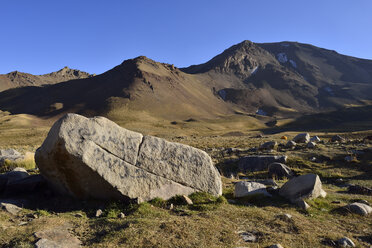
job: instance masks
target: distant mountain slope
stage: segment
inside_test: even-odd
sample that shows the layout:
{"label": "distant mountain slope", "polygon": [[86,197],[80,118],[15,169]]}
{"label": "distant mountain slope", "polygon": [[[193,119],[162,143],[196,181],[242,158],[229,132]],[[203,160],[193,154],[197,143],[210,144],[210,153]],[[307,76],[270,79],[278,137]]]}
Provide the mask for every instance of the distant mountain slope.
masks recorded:
{"label": "distant mountain slope", "polygon": [[372,61],[345,56],[332,51],[304,44],[289,42],[258,44],[249,41],[245,41],[229,48],[206,63],[179,69],[171,65],[156,62],[143,56],[125,61],[120,65],[100,75],[92,77],[88,74],[66,68],[58,72],[40,76],[27,75],[25,80],[22,74],[16,75],[6,74],[6,81],[15,88],[0,92],[0,109],[15,114],[23,113],[45,117],[52,117],[67,112],[76,112],[88,115],[101,114],[118,120],[128,118],[130,113],[135,113],[134,116],[151,116],[169,120],[195,118],[214,118],[236,113],[245,114],[255,113],[258,109],[260,114],[266,114],[274,116],[298,116],[303,114],[323,112],[356,105],[360,106],[372,101]]}
{"label": "distant mountain slope", "polygon": [[192,66],[181,69],[185,72],[195,74],[208,74],[215,82],[222,81],[230,83],[219,83],[218,92],[221,97],[251,111],[255,108],[260,108],[273,113],[285,110],[304,112],[315,112],[328,110],[341,107],[347,104],[359,104],[364,100],[370,100],[372,96],[372,61],[345,56],[332,51],[309,45],[293,42],[289,42],[258,44],[249,41],[245,41],[231,47],[204,64]]}
{"label": "distant mountain slope", "polygon": [[100,75],[90,78],[70,81],[42,87],[27,87],[11,89],[0,93],[0,109],[6,111],[17,114],[24,113],[41,116],[51,116],[66,112],[77,112],[89,115],[98,114],[120,116],[125,119],[125,110],[138,111],[146,111],[153,115],[171,119],[195,116],[210,118],[234,112],[233,107],[216,96],[209,86],[202,81],[200,77],[184,73],[171,65],[159,63],[144,57],[139,57],[134,59],[124,61],[122,64]]}
{"label": "distant mountain slope", "polygon": [[61,69],[61,70],[47,74],[41,75],[34,75],[26,73],[15,71],[11,72],[7,74],[0,74],[0,91],[3,91],[12,88],[30,86],[39,86],[47,84],[53,84],[70,80],[86,78],[94,76],[88,73],[66,67]]}

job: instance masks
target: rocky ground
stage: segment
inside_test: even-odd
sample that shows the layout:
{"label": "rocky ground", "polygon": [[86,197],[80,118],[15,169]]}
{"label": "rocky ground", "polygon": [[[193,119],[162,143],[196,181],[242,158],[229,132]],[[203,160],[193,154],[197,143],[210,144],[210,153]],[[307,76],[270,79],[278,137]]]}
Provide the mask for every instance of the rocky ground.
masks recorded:
{"label": "rocky ground", "polygon": [[[233,133],[223,135],[205,136],[166,137],[168,140],[183,143],[205,150],[211,157],[222,176],[223,186],[223,196],[217,197],[204,193],[194,193],[187,197],[176,196],[166,201],[158,198],[148,202],[124,204],[118,201],[107,202],[97,201],[81,201],[57,195],[44,182],[32,161],[27,161],[26,151],[35,152],[32,148],[41,144],[33,144],[23,147],[12,147],[21,152],[16,160],[4,151],[1,169],[3,173],[0,178],[2,211],[0,211],[0,247],[198,247],[335,247],[345,245],[360,247],[372,247],[372,222],[369,205],[372,201],[372,143],[369,132],[339,134],[341,138],[325,133],[310,133],[313,144],[299,140],[295,145],[287,142],[294,139],[297,133],[283,133],[272,135]],[[318,175],[321,182],[315,176],[310,196],[305,197],[306,204],[287,198],[283,191],[283,185],[301,175],[305,175],[310,173]],[[278,162],[285,165],[269,165],[271,156],[277,156]],[[19,169],[9,173],[17,167],[26,167],[27,171]],[[254,155],[255,163],[249,163]],[[322,190],[326,191],[326,196],[322,194]],[[264,160],[258,156],[266,156]],[[305,185],[301,183],[296,188]]]}

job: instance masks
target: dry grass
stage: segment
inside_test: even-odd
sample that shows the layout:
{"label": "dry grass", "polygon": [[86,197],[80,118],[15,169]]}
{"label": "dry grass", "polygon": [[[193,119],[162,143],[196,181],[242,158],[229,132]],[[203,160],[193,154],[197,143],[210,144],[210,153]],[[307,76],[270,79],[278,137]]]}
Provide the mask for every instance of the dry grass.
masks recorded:
{"label": "dry grass", "polygon": [[[0,210],[0,247],[34,247],[35,239],[33,232],[69,223],[71,230],[82,242],[85,247],[265,247],[279,242],[285,247],[328,247],[321,243],[325,239],[336,239],[346,236],[350,238],[360,247],[369,247],[372,237],[372,218],[340,213],[337,209],[357,199],[362,199],[372,202],[371,196],[349,194],[344,190],[333,183],[336,179],[341,178],[351,183],[356,183],[371,187],[371,175],[372,158],[367,156],[349,164],[342,159],[353,150],[359,150],[372,145],[359,142],[350,142],[343,144],[326,143],[314,149],[279,150],[272,154],[285,154],[289,156],[288,165],[300,174],[313,172],[319,174],[328,194],[327,198],[308,201],[311,206],[309,211],[300,210],[279,197],[273,199],[249,198],[240,200],[236,203],[228,203],[222,198],[218,199],[205,195],[193,196],[194,205],[190,206],[175,204],[174,210],[168,210],[169,202],[158,199],[149,203],[126,206],[116,202],[105,206],[103,216],[99,218],[93,217],[98,204],[78,202],[71,204],[71,208],[63,211],[56,210],[47,205],[36,209],[26,209],[17,217],[13,216]],[[269,140],[275,140],[281,143],[286,143],[279,138],[285,134],[289,139],[295,136],[296,132],[288,132],[256,138],[260,132],[256,130],[258,124],[247,117],[222,118],[218,120],[199,120],[193,121],[177,120],[177,125],[147,116],[148,122],[141,123],[136,116],[128,116],[128,121],[120,124],[130,129],[160,136],[172,141],[188,144],[208,151],[219,168],[233,166],[228,161],[250,153],[227,153],[225,148],[231,147],[249,149]],[[33,151],[47,135],[47,127],[30,129],[17,127],[4,129],[0,128],[0,147],[11,147],[23,151]],[[245,243],[239,235],[239,231],[254,232],[259,236],[259,243]],[[235,180],[223,177],[224,195],[227,199],[231,200]],[[310,162],[311,156],[327,155],[333,160],[320,163]],[[345,135],[350,139],[358,139],[372,133],[370,131],[349,133]],[[239,175],[254,178],[263,178],[268,177],[264,171]],[[26,225],[18,226],[21,221],[26,221],[29,213],[36,213],[40,218],[29,221]],[[290,213],[294,218],[289,221],[282,220],[277,216],[284,213]],[[311,135],[318,135],[327,141],[333,134],[316,132]],[[124,212],[127,216],[123,219],[116,218],[119,212]],[[74,216],[78,212],[84,215],[80,218]],[[216,150],[209,151],[210,147]]]}

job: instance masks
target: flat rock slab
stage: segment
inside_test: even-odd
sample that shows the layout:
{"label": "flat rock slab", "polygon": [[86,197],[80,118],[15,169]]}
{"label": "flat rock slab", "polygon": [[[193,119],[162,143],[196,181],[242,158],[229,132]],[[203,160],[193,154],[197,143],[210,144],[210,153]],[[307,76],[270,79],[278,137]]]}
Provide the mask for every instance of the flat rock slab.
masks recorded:
{"label": "flat rock slab", "polygon": [[43,248],[77,248],[81,247],[81,241],[68,232],[69,231],[63,227],[59,227],[59,228],[45,230],[34,233],[34,236],[40,239],[35,243],[36,247]]}
{"label": "flat rock slab", "polygon": [[36,152],[35,159],[42,175],[59,191],[81,199],[91,198],[100,199],[125,199],[129,198],[144,201],[157,197],[168,199],[175,195],[187,195],[196,191],[203,191],[216,195],[222,195],[222,185],[220,175],[208,154],[198,149],[182,144],[169,142],[163,139],[147,136],[122,128],[113,122],[103,117],[88,118],[75,114],[67,114],[54,124],[42,146]]}
{"label": "flat rock slab", "polygon": [[251,182],[241,181],[235,184],[234,197],[243,197],[251,195],[260,195],[271,196],[267,191],[265,185],[260,183],[255,182]]}
{"label": "flat rock slab", "polygon": [[8,212],[13,215],[16,215],[23,209],[13,204],[9,203],[2,203],[4,202],[0,203],[0,205],[1,209],[2,209]]}
{"label": "flat rock slab", "polygon": [[287,159],[287,156],[278,156],[262,155],[259,155],[255,156],[249,156],[243,157],[238,161],[239,170],[243,172],[254,171],[263,171],[268,170],[268,166],[273,163],[276,162],[281,163],[285,163]]}

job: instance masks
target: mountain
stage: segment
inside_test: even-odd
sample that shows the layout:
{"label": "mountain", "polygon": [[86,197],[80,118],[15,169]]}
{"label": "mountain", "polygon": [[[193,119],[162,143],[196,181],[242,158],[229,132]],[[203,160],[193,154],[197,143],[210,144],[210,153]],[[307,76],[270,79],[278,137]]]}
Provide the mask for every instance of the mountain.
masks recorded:
{"label": "mountain", "polygon": [[87,78],[94,76],[88,73],[74,69],[71,69],[67,67],[61,68],[61,70],[47,74],[41,75],[34,75],[26,73],[15,71],[11,72],[7,74],[0,74],[0,91],[3,91],[12,88],[30,86],[39,86],[47,84],[54,84],[70,80]]}
{"label": "mountain", "polygon": [[[14,88],[0,92],[0,109],[15,114],[23,113],[48,118],[68,112],[75,112],[87,115],[104,115],[116,119],[126,119],[136,116],[154,117],[169,120],[183,120],[191,118],[214,118],[235,114],[254,114],[258,109],[259,113],[278,117],[295,116],[334,110],[347,106],[364,105],[372,101],[372,61],[341,55],[333,51],[295,42],[265,43],[260,44],[245,41],[229,48],[206,63],[179,69],[169,64],[156,62],[143,56],[128,60],[105,73],[92,77],[88,74],[76,73],[67,68],[55,73],[38,76],[27,75],[28,80],[22,81],[23,74],[18,75],[17,80],[11,81]],[[10,78],[10,73],[2,77]]]}

